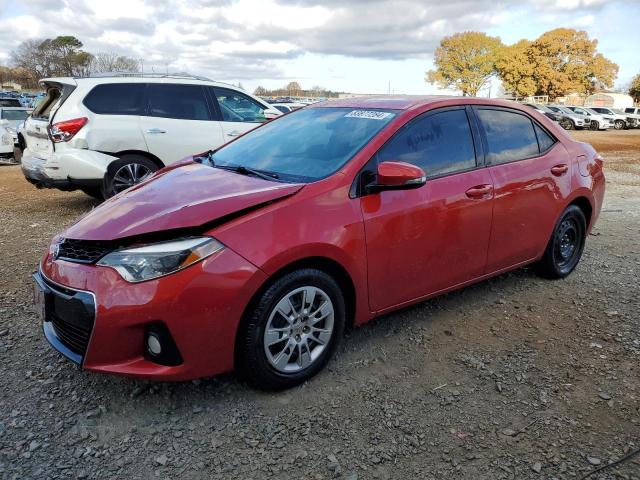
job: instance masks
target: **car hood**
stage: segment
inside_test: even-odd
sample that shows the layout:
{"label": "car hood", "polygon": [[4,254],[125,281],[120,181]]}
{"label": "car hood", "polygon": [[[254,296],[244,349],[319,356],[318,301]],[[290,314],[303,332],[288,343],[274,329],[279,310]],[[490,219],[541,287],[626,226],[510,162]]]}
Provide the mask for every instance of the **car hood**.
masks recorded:
{"label": "car hood", "polygon": [[170,230],[198,227],[294,194],[303,188],[303,184],[282,183],[239,174],[189,161],[176,168],[169,167],[159,172],[150,179],[121,193],[94,209],[63,233],[66,238],[85,240],[114,240]]}

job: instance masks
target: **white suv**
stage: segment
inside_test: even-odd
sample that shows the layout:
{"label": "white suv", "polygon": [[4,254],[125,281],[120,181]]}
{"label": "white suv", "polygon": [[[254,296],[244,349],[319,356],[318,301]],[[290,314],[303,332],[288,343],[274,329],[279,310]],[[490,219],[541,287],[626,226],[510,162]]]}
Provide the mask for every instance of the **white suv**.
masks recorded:
{"label": "white suv", "polygon": [[68,191],[79,189],[97,198],[107,198],[139,182],[157,170],[190,155],[216,148],[267,120],[282,114],[263,101],[231,85],[188,75],[138,75],[124,74],[99,77],[67,78],[50,78],[39,81],[48,93],[26,122],[24,129],[26,147],[22,159],[22,169],[26,178],[38,187],[55,188]]}

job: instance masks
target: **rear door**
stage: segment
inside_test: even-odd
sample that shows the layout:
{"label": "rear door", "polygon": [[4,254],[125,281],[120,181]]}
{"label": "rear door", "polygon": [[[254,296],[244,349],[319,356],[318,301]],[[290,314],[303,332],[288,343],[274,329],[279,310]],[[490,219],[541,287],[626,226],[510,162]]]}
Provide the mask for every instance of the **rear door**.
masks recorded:
{"label": "rear door", "polygon": [[487,272],[491,273],[533,260],[543,252],[566,198],[570,192],[571,164],[565,147],[554,138],[552,134],[523,112],[504,108],[484,107],[473,107],[483,134],[486,160],[495,190],[491,236],[487,264]]}
{"label": "rear door", "polygon": [[43,100],[39,103],[25,123],[24,132],[27,147],[34,156],[42,158],[53,151],[53,144],[49,138],[47,128],[55,113],[66,99],[76,87],[75,83],[50,82],[46,81],[42,84],[46,89],[46,95]]}
{"label": "rear door", "polygon": [[493,197],[490,173],[482,166],[480,141],[477,134],[473,135],[469,120],[470,110],[462,106],[429,112],[411,121],[399,130],[378,152],[366,170],[374,171],[378,163],[386,161],[401,161],[420,166],[429,178],[423,187],[412,190],[389,190],[362,196],[361,203],[365,226],[370,297],[370,305],[375,312],[435,293],[481,276],[484,272],[491,225]]}
{"label": "rear door", "polygon": [[216,87],[209,87],[209,93],[216,106],[219,115],[221,120],[220,124],[223,131],[224,139],[225,143],[242,134],[256,127],[267,120],[265,112],[267,110],[264,106],[248,96],[231,89]]}
{"label": "rear door", "polygon": [[205,87],[198,85],[151,83],[147,87],[147,110],[141,118],[141,127],[149,152],[161,159],[165,164],[169,164],[194,154],[218,147],[223,143],[223,137],[222,130],[212,107],[206,98]]}

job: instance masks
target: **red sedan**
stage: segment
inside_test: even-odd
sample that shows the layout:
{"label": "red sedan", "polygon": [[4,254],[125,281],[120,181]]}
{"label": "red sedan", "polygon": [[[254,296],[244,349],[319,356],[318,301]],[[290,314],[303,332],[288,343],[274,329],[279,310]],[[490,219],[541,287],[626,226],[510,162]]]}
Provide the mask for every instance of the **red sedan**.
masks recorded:
{"label": "red sedan", "polygon": [[52,241],[35,277],[46,337],[55,348],[85,369],[161,380],[186,380],[236,369],[255,384],[266,389],[288,388],[313,376],[328,362],[346,326],[362,324],[379,315],[530,263],[547,279],[570,275],[580,260],[586,239],[600,212],[605,186],[601,157],[588,144],[576,142],[544,115],[510,102],[483,99],[430,97],[371,97],[335,101],[307,107],[265,124],[221,148],[177,163],[97,207]]}

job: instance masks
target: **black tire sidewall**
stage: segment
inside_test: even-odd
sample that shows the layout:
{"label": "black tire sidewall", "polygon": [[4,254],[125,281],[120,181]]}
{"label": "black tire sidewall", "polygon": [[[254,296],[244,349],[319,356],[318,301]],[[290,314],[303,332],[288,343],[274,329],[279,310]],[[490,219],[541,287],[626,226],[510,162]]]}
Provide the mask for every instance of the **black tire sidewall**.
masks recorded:
{"label": "black tire sidewall", "polygon": [[[538,265],[538,272],[543,276],[547,278],[564,278],[570,274],[578,265],[583,253],[586,241],[586,233],[587,225],[585,216],[582,210],[576,205],[570,205],[565,209],[555,225],[543,257]],[[560,240],[558,236],[558,231],[560,226],[565,220],[570,218],[575,219],[580,230],[579,241],[578,248],[570,264],[563,266],[558,265],[556,261],[555,254],[556,243]]]}
{"label": "black tire sidewall", "polygon": [[[343,334],[345,323],[345,300],[338,284],[333,278],[323,271],[309,268],[295,271],[288,274],[277,280],[263,292],[253,308],[247,314],[247,321],[239,333],[239,371],[254,385],[265,390],[279,390],[292,387],[306,381],[322,370],[333,354]],[[277,371],[270,365],[263,347],[264,334],[270,313],[280,300],[288,293],[302,286],[312,286],[322,289],[330,298],[334,307],[334,324],[332,336],[327,346],[318,359],[310,366],[299,372],[288,374]]]}
{"label": "black tire sidewall", "polygon": [[159,170],[159,166],[155,162],[148,158],[141,155],[131,154],[126,154],[109,164],[107,171],[103,180],[102,193],[105,199],[109,198],[115,195],[112,184],[114,173],[123,166],[127,164],[135,163],[143,165],[148,168],[153,172]]}

